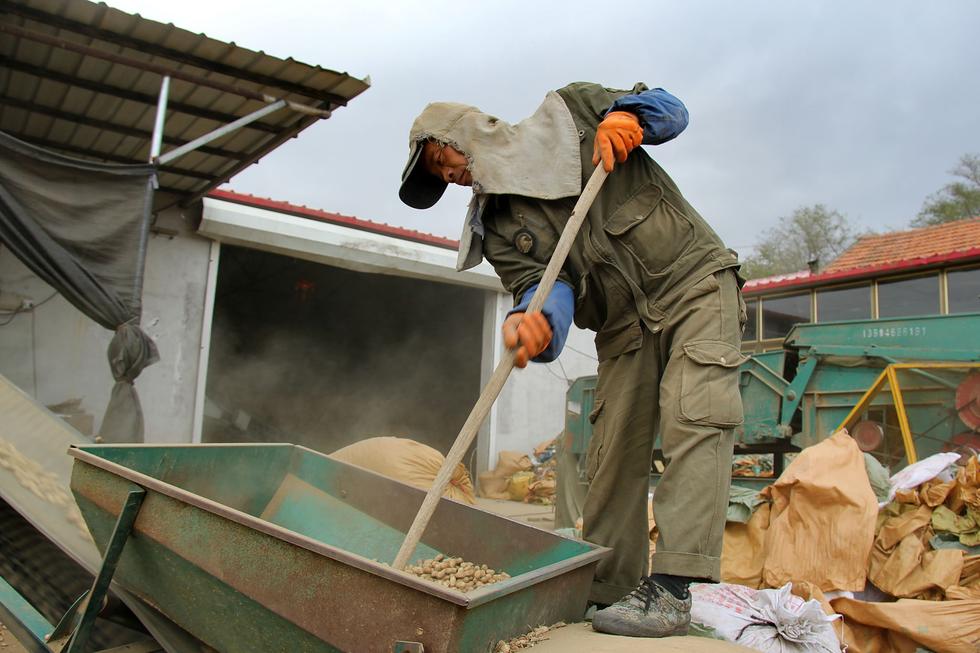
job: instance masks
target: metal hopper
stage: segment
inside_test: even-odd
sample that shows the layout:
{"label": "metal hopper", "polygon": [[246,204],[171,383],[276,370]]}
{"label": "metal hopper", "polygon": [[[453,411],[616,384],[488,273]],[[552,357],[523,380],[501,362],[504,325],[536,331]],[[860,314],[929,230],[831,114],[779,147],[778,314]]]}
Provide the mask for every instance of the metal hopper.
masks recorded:
{"label": "metal hopper", "polygon": [[115,525],[132,490],[146,490],[132,531],[122,551],[113,579],[206,643],[221,651],[391,651],[396,642],[419,642],[426,651],[486,651],[497,641],[525,632],[536,625],[581,619],[596,563],[609,550],[564,537],[442,498],[412,561],[428,558],[440,552],[509,572],[511,579],[464,594],[431,583],[390,567],[426,492],[294,445],[216,445],[179,446],[119,445],[73,447],[72,491],[99,548],[105,552]]}

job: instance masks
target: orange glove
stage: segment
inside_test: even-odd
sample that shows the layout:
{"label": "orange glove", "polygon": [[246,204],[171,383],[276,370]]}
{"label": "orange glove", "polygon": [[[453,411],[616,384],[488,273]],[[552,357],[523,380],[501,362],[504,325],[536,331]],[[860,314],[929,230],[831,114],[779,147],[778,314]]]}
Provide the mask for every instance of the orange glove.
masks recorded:
{"label": "orange glove", "polygon": [[546,349],[552,338],[552,330],[546,317],[540,311],[530,313],[514,313],[506,318],[502,327],[504,345],[509,349],[515,350],[515,366],[522,368],[526,367],[527,363]]}
{"label": "orange glove", "polygon": [[614,165],[614,161],[621,163],[625,162],[630,151],[642,143],[643,137],[643,130],[635,114],[624,111],[609,112],[598,126],[594,144],[593,165],[597,165],[601,159],[606,172],[612,172]]}

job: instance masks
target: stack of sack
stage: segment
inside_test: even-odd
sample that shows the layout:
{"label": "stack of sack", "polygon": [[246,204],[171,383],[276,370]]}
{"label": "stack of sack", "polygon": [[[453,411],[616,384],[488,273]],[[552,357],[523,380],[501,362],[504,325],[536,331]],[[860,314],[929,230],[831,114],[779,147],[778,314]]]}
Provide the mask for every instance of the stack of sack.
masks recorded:
{"label": "stack of sack", "polygon": [[[444,456],[434,448],[410,439],[393,437],[377,437],[363,440],[338,450],[329,457],[427,490],[431,487],[445,460]],[[475,505],[475,497],[471,477],[463,464],[458,464],[442,496]]]}
{"label": "stack of sack", "polygon": [[753,455],[736,455],[733,460],[733,466],[732,475],[738,477],[770,477],[774,476],[772,459],[769,455],[759,454]]}
{"label": "stack of sack", "polygon": [[[913,487],[896,489],[892,500],[883,506],[876,523],[876,536],[871,554],[868,578],[878,588],[891,596],[934,600],[980,598],[980,474],[980,461],[973,455],[966,465],[957,469],[954,476],[944,469],[934,477]],[[941,464],[943,455],[957,459],[958,454],[940,454],[922,462],[926,465],[938,458]],[[915,464],[903,471],[914,470]]]}
{"label": "stack of sack", "polygon": [[[803,602],[794,606],[782,599],[784,623],[769,623],[785,651],[823,650],[829,627],[849,653],[914,652],[920,647],[940,653],[980,652],[980,552],[972,548],[978,528],[977,493],[980,460],[974,455],[964,467],[950,466],[957,454],[939,454],[904,470],[883,482],[845,430],[801,452],[776,482],[760,492],[758,505],[746,522],[730,521],[726,526],[722,564],[722,581],[763,592],[790,592]],[[726,630],[711,624],[711,603],[692,589],[699,626],[722,635]],[[812,607],[819,603],[827,619],[843,618],[823,625],[813,619]],[[743,602],[777,606],[777,599],[743,598]],[[810,631],[812,642],[794,642],[792,634]],[[792,613],[810,615],[804,627]],[[731,641],[748,644],[744,637],[750,628]]]}
{"label": "stack of sack", "polygon": [[554,503],[556,488],[556,466],[557,460],[554,454],[554,440],[536,446],[534,457],[519,452],[507,451],[500,452],[497,465],[494,470],[479,474],[479,493],[481,497],[550,505]]}

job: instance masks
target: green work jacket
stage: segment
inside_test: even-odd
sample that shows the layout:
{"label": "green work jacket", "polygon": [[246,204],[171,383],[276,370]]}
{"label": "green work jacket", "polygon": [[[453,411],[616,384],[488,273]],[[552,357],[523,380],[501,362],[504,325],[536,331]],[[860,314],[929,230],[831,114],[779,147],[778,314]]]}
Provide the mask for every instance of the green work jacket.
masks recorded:
{"label": "green work jacket", "polygon": [[[575,325],[595,331],[600,361],[639,347],[642,343],[641,323],[656,334],[675,303],[689,287],[712,272],[739,265],[737,259],[694,208],[684,199],[672,178],[640,147],[610,174],[591,207],[559,277],[575,290]],[[514,195],[492,195],[484,214],[483,254],[492,265],[506,288],[518,303],[528,288],[540,280],[577,198],[544,200]],[[578,127],[583,187],[593,172],[592,157],[596,129],[607,109],[621,96],[646,90],[640,83],[631,91],[612,90],[592,83],[575,83],[558,90]]]}

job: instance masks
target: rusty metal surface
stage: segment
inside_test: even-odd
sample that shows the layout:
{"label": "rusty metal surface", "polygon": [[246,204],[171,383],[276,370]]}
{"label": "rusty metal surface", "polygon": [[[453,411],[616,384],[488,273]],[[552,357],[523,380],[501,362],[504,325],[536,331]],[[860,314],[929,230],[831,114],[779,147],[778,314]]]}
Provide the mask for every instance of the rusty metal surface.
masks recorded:
{"label": "rusty metal surface", "polygon": [[[429,593],[461,606],[477,605],[562,573],[563,569],[596,562],[608,552],[606,548],[590,545],[587,552],[563,563],[544,565],[519,575],[511,572],[513,578],[466,594],[439,586],[346,550],[329,545],[255,516],[110,461],[74,446],[68,451],[71,456],[145,487],[295,545],[404,585]],[[531,558],[545,553],[561,538],[553,533],[527,524],[489,513],[459,502],[443,498],[423,540],[438,550],[455,555],[465,554],[466,559],[498,569],[506,568],[513,558],[514,542],[520,542],[520,556]],[[355,507],[403,532],[408,528],[425,494],[423,490],[351,465],[340,463],[304,447],[288,445],[295,449],[294,458],[306,456],[327,460],[338,467],[335,491]],[[253,444],[202,444],[193,446],[199,449],[273,448],[285,445]],[[152,445],[156,448],[186,449],[188,445]],[[99,448],[132,448],[131,445],[103,445]],[[494,528],[487,528],[489,519]]]}
{"label": "rusty metal surface", "polygon": [[[395,641],[422,641],[426,651],[482,650],[494,641],[526,632],[528,625],[580,618],[597,560],[605,550],[592,548],[568,561],[548,560],[549,551],[563,551],[567,541],[551,533],[446,500],[434,517],[434,537],[426,543],[472,560],[525,570],[504,583],[467,594],[443,588],[346,550],[340,549],[88,452],[74,447],[70,454],[77,459],[71,486],[97,541],[103,544],[130,481],[150,490],[116,575],[119,582],[217,650],[268,650],[288,642],[290,650],[390,651]],[[407,526],[425,492],[294,447],[290,471],[310,479],[324,470],[333,470],[320,485],[357,508],[364,504],[373,518],[389,520],[394,527]],[[226,447],[229,454],[237,445],[201,445],[207,447]],[[493,550],[505,539],[503,552]]]}
{"label": "rusty metal surface", "polygon": [[[219,503],[90,454],[73,446],[68,453],[75,458],[129,480],[141,486],[276,538],[314,552],[337,560],[352,567],[380,575],[405,585],[434,594],[445,600],[461,605],[466,605],[468,601],[465,595],[424,581],[412,575],[389,568],[374,561],[326,544]],[[100,497],[88,496],[106,510],[118,514],[119,507],[114,497]],[[270,446],[266,445],[235,445],[203,444],[199,447],[246,446]]]}

